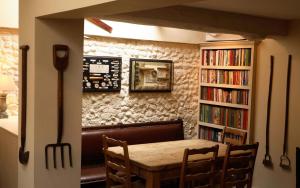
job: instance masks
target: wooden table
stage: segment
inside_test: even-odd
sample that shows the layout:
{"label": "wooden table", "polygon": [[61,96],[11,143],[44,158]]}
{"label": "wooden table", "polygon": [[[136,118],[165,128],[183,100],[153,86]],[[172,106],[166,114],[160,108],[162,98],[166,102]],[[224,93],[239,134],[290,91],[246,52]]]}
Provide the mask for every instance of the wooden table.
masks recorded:
{"label": "wooden table", "polygon": [[[184,148],[199,148],[210,147],[219,144],[219,157],[224,157],[226,151],[227,145],[200,139],[196,139],[194,140],[186,140],[163,142],[153,143],[133,145],[128,146],[129,151],[129,155],[131,163],[132,172],[140,177],[144,178],[146,181],[146,188],[159,188],[161,180],[169,179],[173,179],[179,177],[181,165],[183,158]],[[112,147],[108,149],[116,153],[122,154],[122,151],[120,147]],[[209,155],[202,155],[196,157],[199,159],[204,159],[210,157]]]}

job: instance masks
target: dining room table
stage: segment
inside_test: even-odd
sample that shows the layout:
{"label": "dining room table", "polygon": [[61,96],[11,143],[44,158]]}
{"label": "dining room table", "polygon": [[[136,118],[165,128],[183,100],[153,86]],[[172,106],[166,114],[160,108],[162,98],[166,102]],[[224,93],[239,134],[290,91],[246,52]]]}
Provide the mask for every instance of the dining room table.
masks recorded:
{"label": "dining room table", "polygon": [[[180,172],[185,148],[193,149],[200,148],[211,147],[217,144],[219,145],[218,157],[220,160],[225,156],[227,145],[221,143],[200,139],[192,139],[188,140],[183,140],[163,142],[152,143],[132,145],[128,145],[129,156],[131,164],[131,172],[136,175],[146,180],[146,188],[159,188],[162,180],[176,179],[180,176]],[[193,157],[196,160],[207,159],[213,155],[210,153],[205,155],[199,155]],[[110,147],[109,150],[113,152],[119,154],[123,153],[122,147]]]}

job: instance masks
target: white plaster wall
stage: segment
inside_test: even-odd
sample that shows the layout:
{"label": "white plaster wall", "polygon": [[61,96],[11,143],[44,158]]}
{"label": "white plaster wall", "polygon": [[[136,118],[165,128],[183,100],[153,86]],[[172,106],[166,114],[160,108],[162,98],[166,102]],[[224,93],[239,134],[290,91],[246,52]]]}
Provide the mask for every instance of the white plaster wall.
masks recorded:
{"label": "white plaster wall", "polygon": [[19,12],[19,0],[0,0],[0,27],[14,28],[18,28],[19,22],[18,24],[19,18],[18,20]]}
{"label": "white plaster wall", "polygon": [[[18,84],[18,37],[17,30],[9,29],[1,29],[0,27],[0,74],[8,75],[10,77],[15,81],[16,87]],[[10,92],[7,96],[7,112],[9,116],[17,115],[18,113],[18,90]]]}
{"label": "white plaster wall", "polygon": [[101,36],[106,37],[122,38],[129,39],[147,40],[167,42],[174,42],[183,43],[198,44],[204,41],[205,33],[197,31],[188,30],[166,27],[143,25],[135,24],[122,22],[103,20],[102,21],[112,27],[112,32],[110,33],[102,29],[89,21],[85,20],[85,27],[84,31],[85,35]]}
{"label": "white plaster wall", "polygon": [[17,121],[16,117],[11,119],[0,119],[0,164],[1,168],[0,173],[0,188],[17,188],[18,184],[18,135],[17,135],[15,130],[11,131],[13,129],[17,129]]}
{"label": "white plaster wall", "polygon": [[[83,20],[75,20],[36,20],[36,48],[34,52],[36,53],[35,64],[35,73],[34,86],[35,96],[33,104],[35,105],[34,124],[35,133],[34,138],[34,170],[34,187],[39,188],[52,188],[56,187],[73,188],[80,188],[81,150],[81,101],[82,97],[81,88],[81,80],[83,45]],[[64,81],[63,85],[64,89],[64,121],[62,143],[71,143],[72,149],[73,168],[69,166],[69,158],[67,154],[67,149],[65,149],[65,168],[61,168],[61,158],[59,150],[57,153],[57,159],[58,169],[53,169],[53,158],[51,148],[49,152],[49,169],[45,169],[45,147],[47,144],[56,143],[57,137],[57,118],[58,120],[57,87],[58,73],[53,64],[53,53],[52,46],[55,44],[61,44],[68,45],[70,49],[69,56],[69,62],[68,66],[64,72]]]}
{"label": "white plaster wall", "polygon": [[[299,114],[300,110],[299,95],[300,97],[300,84],[299,86],[300,75],[300,20],[292,22],[289,36],[285,37],[273,37],[262,41],[258,47],[257,52],[257,59],[256,86],[255,101],[256,99],[254,127],[255,128],[254,139],[260,143],[256,164],[254,176],[254,187],[259,188],[289,188],[296,187],[296,180],[295,176],[296,170],[296,157],[295,150],[296,146],[300,147],[300,139],[299,135],[300,131],[300,125],[299,127],[300,118]],[[288,141],[288,154],[291,160],[291,171],[286,171],[279,167],[280,157],[282,153],[284,129],[285,107],[285,95],[287,70],[288,54],[293,54],[293,59],[291,71],[290,96],[290,107]],[[272,169],[265,168],[262,163],[265,152],[265,130],[267,106],[268,87],[268,83],[270,67],[270,55],[274,55],[274,65],[273,88],[270,117],[270,153],[272,157],[274,168]]]}
{"label": "white plaster wall", "polygon": [[[77,20],[54,20],[36,19],[38,5],[36,0],[27,0],[25,1],[20,1],[20,45],[28,44],[30,48],[28,55],[28,82],[27,131],[26,150],[30,152],[30,157],[27,165],[18,164],[18,188],[52,188],[54,187],[75,188],[80,188],[81,144],[81,101],[82,97],[81,88],[81,80],[83,45],[83,19]],[[45,160],[44,149],[47,144],[56,142],[57,136],[57,76],[58,74],[53,65],[53,59],[52,48],[53,44],[67,44],[70,48],[70,63],[65,73],[65,79],[64,86],[65,90],[64,131],[63,142],[67,142],[72,145],[73,167],[61,168],[59,151],[57,154],[59,168],[53,169],[53,157],[49,156],[51,169],[47,170],[45,167]],[[48,4],[44,0],[43,4]],[[67,163],[67,154],[65,156]]]}
{"label": "white plaster wall", "polygon": [[[185,125],[185,133],[186,137],[192,137],[196,135],[196,131],[195,127],[197,123],[198,113],[197,114],[198,102],[198,88],[199,56],[199,45],[147,41],[99,37],[92,40],[85,40],[84,45],[84,55],[111,56],[115,56],[122,57],[122,85],[120,93],[109,93],[105,92],[91,93],[83,93],[82,126],[91,126],[109,124],[113,124],[121,122],[127,123],[153,121],[174,119],[178,117],[182,117]],[[129,58],[160,59],[166,59],[174,61],[174,84],[173,91],[168,93],[129,93]]]}

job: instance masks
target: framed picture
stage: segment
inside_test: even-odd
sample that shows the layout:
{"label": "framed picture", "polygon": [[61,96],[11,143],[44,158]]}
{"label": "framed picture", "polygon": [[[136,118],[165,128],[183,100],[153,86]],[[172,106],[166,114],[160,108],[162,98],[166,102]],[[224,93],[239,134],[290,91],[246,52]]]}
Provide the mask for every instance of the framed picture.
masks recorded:
{"label": "framed picture", "polygon": [[173,76],[173,62],[170,60],[163,60],[141,59],[130,59],[130,76],[129,80],[130,84],[130,92],[171,92],[172,88]]}
{"label": "framed picture", "polygon": [[83,61],[83,76],[82,87],[84,92],[89,92],[112,91],[120,91],[121,89],[121,73],[122,61],[121,57],[115,57],[93,56],[84,56]]}

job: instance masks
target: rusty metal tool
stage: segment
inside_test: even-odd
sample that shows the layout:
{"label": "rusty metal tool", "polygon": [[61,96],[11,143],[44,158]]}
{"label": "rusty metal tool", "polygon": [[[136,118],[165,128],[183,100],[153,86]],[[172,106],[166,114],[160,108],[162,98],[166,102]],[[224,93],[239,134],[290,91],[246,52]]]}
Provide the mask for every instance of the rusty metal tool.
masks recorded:
{"label": "rusty metal tool", "polygon": [[300,147],[296,147],[296,187],[300,187]]}
{"label": "rusty metal tool", "polygon": [[64,115],[64,108],[63,103],[64,105],[63,79],[63,74],[67,67],[69,62],[69,47],[65,45],[61,45],[57,44],[53,46],[53,62],[54,66],[58,72],[58,82],[57,95],[58,101],[57,105],[58,109],[57,116],[58,116],[57,123],[57,142],[53,144],[50,144],[46,145],[45,150],[46,167],[48,170],[48,151],[51,147],[53,151],[54,168],[58,167],[57,166],[56,155],[56,149],[60,149],[61,157],[61,164],[63,169],[65,165],[64,149],[67,148],[69,156],[70,167],[71,166],[72,168],[72,148],[70,143],[63,143],[62,140],[63,133]]}
{"label": "rusty metal tool", "polygon": [[22,87],[21,105],[22,103],[21,110],[21,145],[19,149],[19,162],[24,165],[25,165],[28,163],[29,157],[29,151],[25,151],[26,137],[26,128],[27,102],[27,53],[29,49],[29,46],[27,45],[21,45],[20,48],[22,52]]}
{"label": "rusty metal tool", "polygon": [[289,170],[291,169],[291,164],[290,160],[288,156],[288,152],[287,148],[288,144],[288,127],[289,121],[288,123],[289,117],[289,103],[290,85],[291,65],[292,60],[292,56],[290,55],[289,55],[288,60],[288,65],[287,78],[286,95],[286,103],[285,122],[284,135],[283,152],[280,158],[280,166],[282,169]]}
{"label": "rusty metal tool", "polygon": [[265,154],[263,162],[264,166],[271,168],[273,167],[272,159],[269,152],[269,136],[270,122],[270,118],[271,100],[272,90],[273,76],[274,58],[274,56],[271,56],[270,59],[270,69],[269,86],[268,100],[267,105],[267,114],[266,131],[266,141],[265,150]]}

